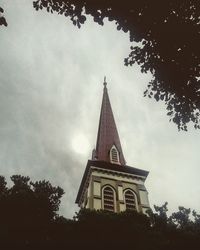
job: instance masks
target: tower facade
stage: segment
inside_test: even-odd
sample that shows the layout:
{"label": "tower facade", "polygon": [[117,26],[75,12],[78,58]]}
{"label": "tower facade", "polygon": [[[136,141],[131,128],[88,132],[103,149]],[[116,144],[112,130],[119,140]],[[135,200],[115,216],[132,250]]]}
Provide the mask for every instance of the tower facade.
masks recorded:
{"label": "tower facade", "polygon": [[76,200],[76,202],[81,208],[98,209],[102,209],[117,212],[128,210],[135,210],[139,212],[145,213],[147,209],[149,209],[148,193],[144,185],[144,184],[149,172],[144,170],[128,166],[126,164],[113,114],[108,94],[107,85],[104,79],[104,86],[102,103],[97,138],[96,147],[92,153],[92,159],[88,160],[87,164],[79,189]]}

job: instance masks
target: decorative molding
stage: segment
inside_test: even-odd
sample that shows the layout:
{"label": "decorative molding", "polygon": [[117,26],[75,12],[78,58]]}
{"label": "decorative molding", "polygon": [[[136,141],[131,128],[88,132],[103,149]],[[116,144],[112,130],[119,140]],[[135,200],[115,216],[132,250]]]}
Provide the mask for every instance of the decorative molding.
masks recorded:
{"label": "decorative molding", "polygon": [[98,176],[93,176],[93,181],[101,183],[101,178]]}
{"label": "decorative molding", "polygon": [[142,191],[147,191],[145,186],[141,184],[138,184],[138,189]]}
{"label": "decorative molding", "polygon": [[137,180],[141,180],[144,181],[146,178],[142,176],[130,174],[122,172],[110,170],[108,169],[103,169],[93,166],[91,166],[91,169],[97,170],[97,172],[110,174],[114,176],[121,176],[129,178],[135,180],[133,179]]}
{"label": "decorative molding", "polygon": [[122,181],[117,181],[117,185],[119,186],[123,186]]}
{"label": "decorative molding", "polygon": [[87,175],[85,183],[83,188],[82,191],[78,205],[81,206],[81,204],[82,204],[84,200],[84,196],[85,192],[87,189],[89,185],[89,183],[90,177],[92,172],[91,169],[88,171],[88,175]]}
{"label": "decorative molding", "polygon": [[93,198],[101,200],[101,196],[94,195]]}
{"label": "decorative molding", "polygon": [[141,203],[141,207],[144,208],[150,208],[150,206],[142,204]]}

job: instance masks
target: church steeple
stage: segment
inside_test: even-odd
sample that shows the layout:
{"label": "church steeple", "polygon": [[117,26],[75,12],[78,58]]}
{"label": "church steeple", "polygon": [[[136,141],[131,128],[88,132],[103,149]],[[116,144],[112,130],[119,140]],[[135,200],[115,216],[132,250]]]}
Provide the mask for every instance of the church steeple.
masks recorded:
{"label": "church steeple", "polygon": [[101,108],[101,109],[98,132],[96,146],[96,152],[95,156],[96,160],[104,161],[108,162],[115,163],[122,165],[126,164],[123,153],[119,137],[112,110],[109,98],[106,79],[104,77],[104,83],[103,96]]}
{"label": "church steeple", "polygon": [[92,156],[92,160],[88,160],[82,180],[79,189],[76,200],[76,202],[81,208],[96,209],[102,209],[114,212],[121,212],[125,210],[136,211],[144,213],[149,209],[148,193],[144,185],[144,183],[148,175],[147,171],[133,167],[127,166],[125,162],[118,133],[113,114],[108,94],[106,79],[104,77],[104,82],[103,97],[100,116],[96,147],[93,151]]}

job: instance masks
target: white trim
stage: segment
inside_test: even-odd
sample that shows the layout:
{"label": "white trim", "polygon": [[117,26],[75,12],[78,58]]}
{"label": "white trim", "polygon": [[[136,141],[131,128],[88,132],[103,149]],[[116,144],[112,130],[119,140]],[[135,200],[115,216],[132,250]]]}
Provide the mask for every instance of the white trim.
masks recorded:
{"label": "white trim", "polygon": [[[91,189],[89,188],[90,186],[91,177],[90,179],[92,172],[91,167],[88,172],[88,174],[86,178],[86,180],[83,186],[82,191],[80,195],[80,198],[78,202],[78,206],[81,207],[82,202],[83,204],[84,199],[84,195],[87,189],[87,188]],[[88,190],[88,195],[90,195],[89,192],[90,190]]]}
{"label": "white trim", "polygon": [[98,170],[99,172],[103,172],[112,173],[114,175],[119,175],[124,176],[128,177],[126,176],[133,178],[143,179],[143,181],[147,180],[145,179],[147,178],[140,175],[132,174],[131,174],[124,172],[117,171],[103,168],[104,169],[100,168],[99,168],[95,166],[91,166],[91,169]]}

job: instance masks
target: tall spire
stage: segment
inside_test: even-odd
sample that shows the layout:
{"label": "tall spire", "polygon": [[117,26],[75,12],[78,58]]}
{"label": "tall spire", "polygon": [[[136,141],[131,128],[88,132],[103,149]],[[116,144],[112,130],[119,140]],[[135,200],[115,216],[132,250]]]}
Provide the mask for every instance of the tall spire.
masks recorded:
{"label": "tall spire", "polygon": [[116,151],[117,152],[115,152],[119,160],[118,163],[122,165],[125,165],[125,161],[121,146],[121,145],[118,133],[113,114],[108,94],[107,87],[106,77],[104,77],[104,82],[103,97],[100,116],[98,132],[97,138],[96,149],[96,159],[99,160],[110,162],[112,162],[110,157],[112,148],[114,147]]}

